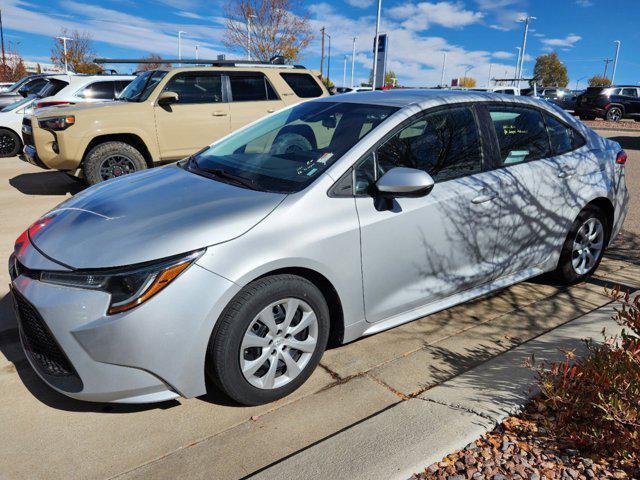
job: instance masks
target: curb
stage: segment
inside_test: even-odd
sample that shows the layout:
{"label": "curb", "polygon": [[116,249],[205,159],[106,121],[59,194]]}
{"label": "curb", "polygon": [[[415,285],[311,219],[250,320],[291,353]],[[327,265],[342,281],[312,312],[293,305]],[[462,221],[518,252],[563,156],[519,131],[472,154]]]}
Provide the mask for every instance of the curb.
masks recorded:
{"label": "curb", "polygon": [[537,361],[559,361],[564,357],[561,350],[574,349],[578,356],[585,353],[584,338],[599,340],[604,327],[609,334],[620,332],[620,327],[611,320],[613,304],[609,303],[498,356],[413,398],[399,403],[338,434],[298,452],[254,474],[249,478],[262,479],[302,478],[363,479],[380,478],[404,480],[447,455],[466,446],[510,416],[519,413],[534,394],[535,374],[531,370],[519,367],[534,354]]}

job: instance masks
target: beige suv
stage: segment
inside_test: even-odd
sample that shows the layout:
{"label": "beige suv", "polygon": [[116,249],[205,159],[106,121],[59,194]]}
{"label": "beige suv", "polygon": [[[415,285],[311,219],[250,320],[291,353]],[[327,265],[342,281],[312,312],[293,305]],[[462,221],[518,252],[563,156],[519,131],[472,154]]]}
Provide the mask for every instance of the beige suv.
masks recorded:
{"label": "beige suv", "polygon": [[90,184],[186,157],[227,134],[259,118],[286,106],[309,99],[329,95],[315,73],[301,67],[260,65],[241,67],[196,67],[152,70],[142,73],[122,92],[118,101],[95,104],[45,108],[23,119],[24,160],[46,169],[57,169],[84,179]]}

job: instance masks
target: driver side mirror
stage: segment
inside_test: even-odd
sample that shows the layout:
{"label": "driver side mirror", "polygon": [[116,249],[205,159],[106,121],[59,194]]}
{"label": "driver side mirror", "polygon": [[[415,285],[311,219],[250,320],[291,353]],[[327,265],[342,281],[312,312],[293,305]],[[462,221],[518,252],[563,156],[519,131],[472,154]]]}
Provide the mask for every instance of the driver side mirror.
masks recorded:
{"label": "driver side mirror", "polygon": [[179,95],[175,92],[169,91],[165,91],[159,94],[157,101],[157,104],[161,106],[168,106],[172,104],[177,103],[179,99]]}
{"label": "driver side mirror", "polygon": [[395,167],[386,172],[376,183],[377,190],[380,196],[385,198],[408,197],[420,197],[425,196],[430,193],[435,184],[433,178],[425,171],[413,168],[401,167]]}

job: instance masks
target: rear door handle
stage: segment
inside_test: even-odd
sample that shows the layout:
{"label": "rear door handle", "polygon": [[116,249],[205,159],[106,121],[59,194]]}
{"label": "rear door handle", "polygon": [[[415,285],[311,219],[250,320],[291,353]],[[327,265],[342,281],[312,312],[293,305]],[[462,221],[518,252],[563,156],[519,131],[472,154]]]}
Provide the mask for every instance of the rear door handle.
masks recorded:
{"label": "rear door handle", "polygon": [[212,114],[212,116],[223,117],[223,116],[227,116],[227,113],[223,111],[214,111]]}
{"label": "rear door handle", "polygon": [[477,204],[485,203],[491,201],[496,198],[497,198],[498,194],[495,192],[489,192],[485,193],[482,193],[476,197],[472,199],[472,203]]}
{"label": "rear door handle", "polygon": [[562,179],[571,177],[572,176],[576,174],[575,170],[562,170],[558,173],[558,177]]}

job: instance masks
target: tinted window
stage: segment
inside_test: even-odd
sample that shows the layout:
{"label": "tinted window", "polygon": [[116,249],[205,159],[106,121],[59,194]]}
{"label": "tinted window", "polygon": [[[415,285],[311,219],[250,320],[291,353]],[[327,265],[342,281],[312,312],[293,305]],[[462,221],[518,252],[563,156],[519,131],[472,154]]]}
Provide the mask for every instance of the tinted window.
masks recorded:
{"label": "tinted window", "polygon": [[47,80],[43,78],[38,78],[28,82],[24,85],[24,87],[28,88],[30,94],[35,94],[39,93],[42,88],[47,85]]}
{"label": "tinted window", "polygon": [[559,155],[573,150],[573,130],[569,128],[551,116],[545,115],[546,122],[552,150],[554,155]]}
{"label": "tinted window", "polygon": [[75,95],[81,98],[92,99],[99,99],[110,100],[115,98],[114,85],[115,82],[111,81],[106,81],[102,82],[96,82],[89,85]]}
{"label": "tinted window", "polygon": [[115,83],[116,97],[120,95],[125,88],[131,83],[131,80],[123,80],[119,81],[116,81]]}
{"label": "tinted window", "polygon": [[158,70],[154,71],[147,71],[140,74],[124,89],[119,98],[125,101],[137,102],[141,102],[147,99],[156,86],[169,71],[164,70]]}
{"label": "tinted window", "polygon": [[404,128],[378,148],[377,155],[378,175],[382,174],[394,167],[407,167],[425,170],[437,181],[444,181],[480,172],[482,163],[481,145],[474,115],[469,107],[459,107],[428,114]]}
{"label": "tinted window", "polygon": [[171,78],[162,91],[170,91],[178,94],[178,104],[194,104],[215,103],[222,102],[222,86],[221,75],[208,72],[191,72],[187,73],[180,73]]}
{"label": "tinted window", "polygon": [[255,101],[274,100],[278,98],[270,84],[264,76],[258,75],[232,75],[229,77],[233,101]]}
{"label": "tinted window", "polygon": [[629,96],[636,97],[638,96],[637,90],[634,88],[623,88],[621,92],[621,95],[625,96]]}
{"label": "tinted window", "polygon": [[282,77],[298,97],[303,98],[312,98],[321,96],[323,92],[321,88],[310,74],[290,73],[281,73]]}
{"label": "tinted window", "polygon": [[543,158],[551,155],[549,140],[542,115],[538,110],[516,107],[497,107],[491,106],[489,110],[494,125],[500,148],[502,163],[508,165],[520,163],[525,161]]}

